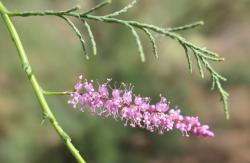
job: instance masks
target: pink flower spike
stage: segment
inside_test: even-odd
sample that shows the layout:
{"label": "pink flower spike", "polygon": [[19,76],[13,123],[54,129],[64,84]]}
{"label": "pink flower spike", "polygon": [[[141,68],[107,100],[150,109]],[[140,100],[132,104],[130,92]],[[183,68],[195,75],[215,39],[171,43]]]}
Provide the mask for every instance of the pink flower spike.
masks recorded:
{"label": "pink flower spike", "polygon": [[[106,117],[110,117],[116,120],[124,121],[124,126],[130,126],[134,128],[136,127],[143,128],[151,132],[156,132],[162,135],[174,129],[178,130],[185,136],[189,136],[190,133],[197,136],[206,137],[214,137],[214,133],[210,131],[208,125],[202,125],[197,117],[187,116],[182,116],[180,109],[170,109],[169,103],[165,97],[160,96],[161,98],[159,102],[155,104],[150,104],[150,97],[134,96],[134,99],[132,89],[127,90],[128,86],[124,83],[122,85],[124,89],[112,89],[108,84],[111,80],[107,78],[107,83],[102,84],[98,86],[98,91],[96,91],[93,85],[93,81],[86,80],[82,83],[82,76],[80,76],[81,82],[76,83],[74,87],[74,92],[70,96],[70,98],[67,103],[71,105],[75,108],[79,106],[80,107],[79,111],[81,112],[86,111],[82,109],[85,108],[91,112],[94,115]],[[133,86],[129,85],[130,89]]]}

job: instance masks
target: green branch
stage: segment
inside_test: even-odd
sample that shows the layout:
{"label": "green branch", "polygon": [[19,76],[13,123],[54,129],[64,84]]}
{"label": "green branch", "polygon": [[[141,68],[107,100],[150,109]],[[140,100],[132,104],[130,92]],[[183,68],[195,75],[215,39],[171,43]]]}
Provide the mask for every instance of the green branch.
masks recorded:
{"label": "green branch", "polygon": [[88,21],[86,21],[82,19],[82,23],[83,22],[85,27],[86,27],[89,37],[89,38],[91,42],[92,47],[92,51],[93,55],[97,55],[97,49],[96,44],[92,30],[90,26],[87,22]]}
{"label": "green branch", "polygon": [[[210,62],[219,62],[224,60],[224,58],[219,57],[219,55],[202,47],[200,47],[188,41],[180,35],[175,32],[177,32],[197,27],[204,24],[202,21],[195,22],[190,24],[178,27],[168,28],[159,27],[151,24],[142,23],[137,21],[129,20],[125,20],[119,19],[114,17],[126,12],[129,9],[135,5],[136,1],[133,1],[126,6],[122,9],[113,13],[101,16],[89,15],[93,12],[105,6],[111,2],[109,0],[100,3],[89,10],[84,12],[75,12],[77,8],[76,7],[65,11],[59,11],[21,12],[7,12],[8,15],[14,17],[18,16],[22,17],[33,16],[57,16],[61,18],[65,19],[65,17],[74,17],[86,23],[83,23],[87,29],[90,39],[92,45],[93,53],[96,54],[96,43],[94,39],[93,34],[89,25],[85,20],[86,19],[97,21],[104,23],[108,23],[117,24],[124,26],[129,27],[136,41],[137,46],[141,59],[144,63],[145,58],[141,41],[139,36],[136,31],[136,29],[141,30],[148,35],[149,39],[153,46],[152,47],[154,55],[158,58],[157,48],[154,37],[151,33],[152,32],[158,33],[168,37],[174,40],[181,45],[184,49],[187,58],[189,71],[192,72],[193,66],[192,67],[191,51],[197,63],[197,67],[199,70],[201,77],[204,78],[204,73],[202,69],[202,65],[206,67],[207,71],[209,72],[212,79],[212,86],[217,86],[219,92],[224,105],[225,114],[227,119],[229,118],[228,103],[228,94],[222,87],[221,82],[226,80],[226,78],[222,76],[214,70],[210,64]],[[78,33],[80,33],[76,26],[72,23],[68,23],[73,27],[81,41],[83,40],[82,35]]]}
{"label": "green branch", "polygon": [[136,3],[138,1],[135,0],[133,1],[126,6],[120,10],[107,15],[104,15],[104,17],[113,17],[121,15],[122,13],[126,13],[128,10],[129,9],[133,7]]}
{"label": "green branch", "polygon": [[82,13],[81,12],[81,16],[84,16],[89,14],[95,11],[96,10],[97,10],[111,3],[113,1],[109,0],[105,0],[107,1],[104,1],[98,4],[92,8],[87,11],[86,11]]}
{"label": "green branch", "polygon": [[[210,64],[210,62],[217,62],[225,60],[219,56],[219,55],[202,47],[200,47],[188,41],[184,38],[175,32],[177,32],[188,29],[203,25],[202,21],[195,22],[190,24],[179,27],[170,28],[166,28],[160,27],[153,25],[131,20],[125,20],[119,19],[114,17],[126,12],[137,2],[133,1],[122,9],[113,13],[101,16],[89,15],[93,12],[110,3],[112,1],[105,1],[84,12],[80,13],[76,12],[77,7],[64,11],[57,11],[23,12],[6,12],[10,16],[19,16],[23,17],[32,16],[47,16],[45,15],[57,16],[65,19],[66,16],[70,17],[74,17],[82,21],[82,20],[87,19],[106,23],[110,23],[122,25],[130,28],[130,32],[131,31],[136,40],[138,50],[142,61],[145,61],[142,45],[139,36],[135,30],[135,28],[144,31],[148,35],[153,46],[153,54],[158,57],[156,48],[157,49],[153,35],[150,33],[151,31],[160,34],[167,36],[176,41],[184,48],[187,59],[190,72],[192,72],[192,61],[190,51],[193,52],[194,57],[197,62],[197,66],[203,79],[204,75],[202,68],[202,63],[206,68],[209,73],[212,79],[212,85],[216,84],[224,105],[225,114],[227,119],[229,118],[228,103],[228,94],[222,87],[221,81],[225,81],[227,79],[220,75],[214,70]],[[93,52],[96,52],[96,44],[93,38],[93,35],[88,24],[84,24],[87,28],[92,44]],[[77,27],[70,25],[76,29]]]}
{"label": "green branch", "polygon": [[199,26],[204,25],[204,22],[203,21],[199,21],[197,22],[196,22],[182,26],[179,27],[169,28],[166,29],[167,31],[174,32],[186,30],[192,28],[198,27]]}
{"label": "green branch", "polygon": [[86,47],[85,43],[86,44],[84,39],[83,38],[83,37],[80,31],[79,30],[71,20],[65,16],[61,15],[63,16],[60,16],[61,18],[65,20],[74,31],[77,36],[79,39],[82,46],[83,51],[85,55],[86,59],[89,59],[88,53],[87,52]]}
{"label": "green branch", "polygon": [[32,86],[38,100],[41,106],[43,113],[49,121],[56,131],[64,143],[70,151],[76,160],[80,163],[85,163],[84,159],[83,159],[79,153],[79,152],[74,146],[71,141],[71,139],[68,135],[62,128],[59,124],[56,118],[52,112],[44,96],[44,94],[35,76],[32,71],[31,65],[30,65],[24,49],[17,33],[14,26],[11,21],[7,13],[7,10],[1,2],[0,3],[0,14],[9,32],[18,52],[21,63],[24,70]]}

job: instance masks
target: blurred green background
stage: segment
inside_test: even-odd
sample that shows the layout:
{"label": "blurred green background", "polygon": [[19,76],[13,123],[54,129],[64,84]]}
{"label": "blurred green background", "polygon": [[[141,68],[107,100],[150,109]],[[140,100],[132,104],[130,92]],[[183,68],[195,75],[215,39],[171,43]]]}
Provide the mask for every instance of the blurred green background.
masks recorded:
{"label": "blurred green background", "polygon": [[[173,107],[178,105],[184,114],[199,115],[202,122],[209,124],[216,134],[214,139],[205,139],[192,137],[186,138],[174,132],[161,136],[138,129],[124,128],[122,123],[107,119],[101,119],[85,113],[81,113],[67,105],[67,97],[51,96],[47,98],[52,109],[63,128],[70,134],[74,143],[89,163],[175,163],[184,162],[197,163],[226,162],[233,163],[237,162],[244,163],[250,163],[250,119],[249,115],[250,103],[250,58],[249,54],[250,36],[250,0],[209,0],[141,0],[137,5],[121,18],[128,19],[133,19],[161,26],[170,27],[178,26],[200,20],[204,20],[205,26],[180,33],[187,39],[201,46],[205,46],[225,57],[226,61],[213,66],[230,80],[223,85],[230,94],[230,103],[231,121],[225,121],[223,113],[223,105],[219,101],[218,93],[209,91],[210,79],[208,75],[203,81],[196,70],[191,76],[187,69],[187,62],[182,48],[173,40],[160,36],[156,36],[160,56],[158,60],[153,57],[151,46],[147,38],[141,33],[146,54],[147,62],[141,63],[136,50],[136,45],[128,29],[120,26],[89,21],[94,31],[98,49],[98,56],[92,56],[88,62],[84,59],[80,43],[68,25],[56,17],[44,17],[12,18],[16,27],[38,79],[45,89],[58,91],[71,89],[79,74],[83,74],[89,78],[104,81],[107,77],[119,82],[124,81],[135,85],[135,92],[158,99],[159,92],[168,97]],[[44,162],[63,163],[75,162],[72,157],[48,122],[41,126],[42,114],[40,107],[32,89],[20,65],[15,48],[3,23],[0,18],[0,163],[40,163]],[[73,0],[69,1],[51,0],[34,1],[30,0],[2,0],[10,11],[41,10],[47,9],[62,10],[80,3],[83,11],[101,1],[97,0]],[[106,14],[125,6],[129,1],[116,0],[110,5],[102,9],[94,14]],[[83,33],[87,32],[79,21],[73,21],[81,28]]]}

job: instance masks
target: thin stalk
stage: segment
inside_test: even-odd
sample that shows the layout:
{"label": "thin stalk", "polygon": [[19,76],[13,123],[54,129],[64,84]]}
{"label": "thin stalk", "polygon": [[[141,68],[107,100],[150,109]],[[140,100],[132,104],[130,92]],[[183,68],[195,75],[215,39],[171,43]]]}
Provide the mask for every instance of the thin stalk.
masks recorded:
{"label": "thin stalk", "polygon": [[54,92],[50,91],[43,91],[43,94],[46,95],[69,95],[73,92],[68,91],[62,92],[58,92],[52,91]]}
{"label": "thin stalk", "polygon": [[32,86],[38,100],[41,106],[41,108],[44,114],[56,131],[64,143],[70,151],[75,159],[76,159],[78,163],[85,163],[84,159],[83,159],[79,153],[79,152],[74,146],[71,141],[71,139],[68,135],[62,128],[59,124],[57,120],[51,110],[45,98],[43,91],[40,86],[35,76],[32,71],[31,65],[30,65],[26,54],[19,37],[17,32],[9,17],[7,13],[7,10],[4,5],[0,2],[0,14],[6,26],[15,45],[23,68]]}
{"label": "thin stalk", "polygon": [[87,15],[98,9],[103,7],[106,6],[106,5],[111,3],[111,0],[108,0],[104,1],[98,4],[92,8],[85,12],[81,14],[82,16]]}
{"label": "thin stalk", "polygon": [[202,21],[197,21],[199,22],[195,22],[191,24],[185,25],[180,27],[168,28],[165,30],[172,32],[174,32],[186,30],[192,28],[198,27],[199,26],[204,25],[204,22]]}

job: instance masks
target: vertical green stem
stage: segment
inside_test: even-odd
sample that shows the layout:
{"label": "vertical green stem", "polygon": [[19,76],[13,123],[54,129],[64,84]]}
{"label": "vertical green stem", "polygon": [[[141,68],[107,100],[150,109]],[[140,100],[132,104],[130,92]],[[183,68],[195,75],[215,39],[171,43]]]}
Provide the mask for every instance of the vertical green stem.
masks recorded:
{"label": "vertical green stem", "polygon": [[21,63],[24,70],[35,92],[37,98],[41,106],[42,110],[44,114],[56,131],[57,133],[63,141],[74,157],[79,163],[85,163],[84,159],[80,155],[78,150],[76,149],[72,143],[70,138],[67,134],[61,127],[57,121],[50,108],[46,100],[42,89],[39,85],[38,81],[33,73],[24,49],[17,33],[14,26],[11,21],[7,13],[7,10],[4,5],[0,2],[0,14],[3,19],[6,26],[9,32],[18,52]]}

